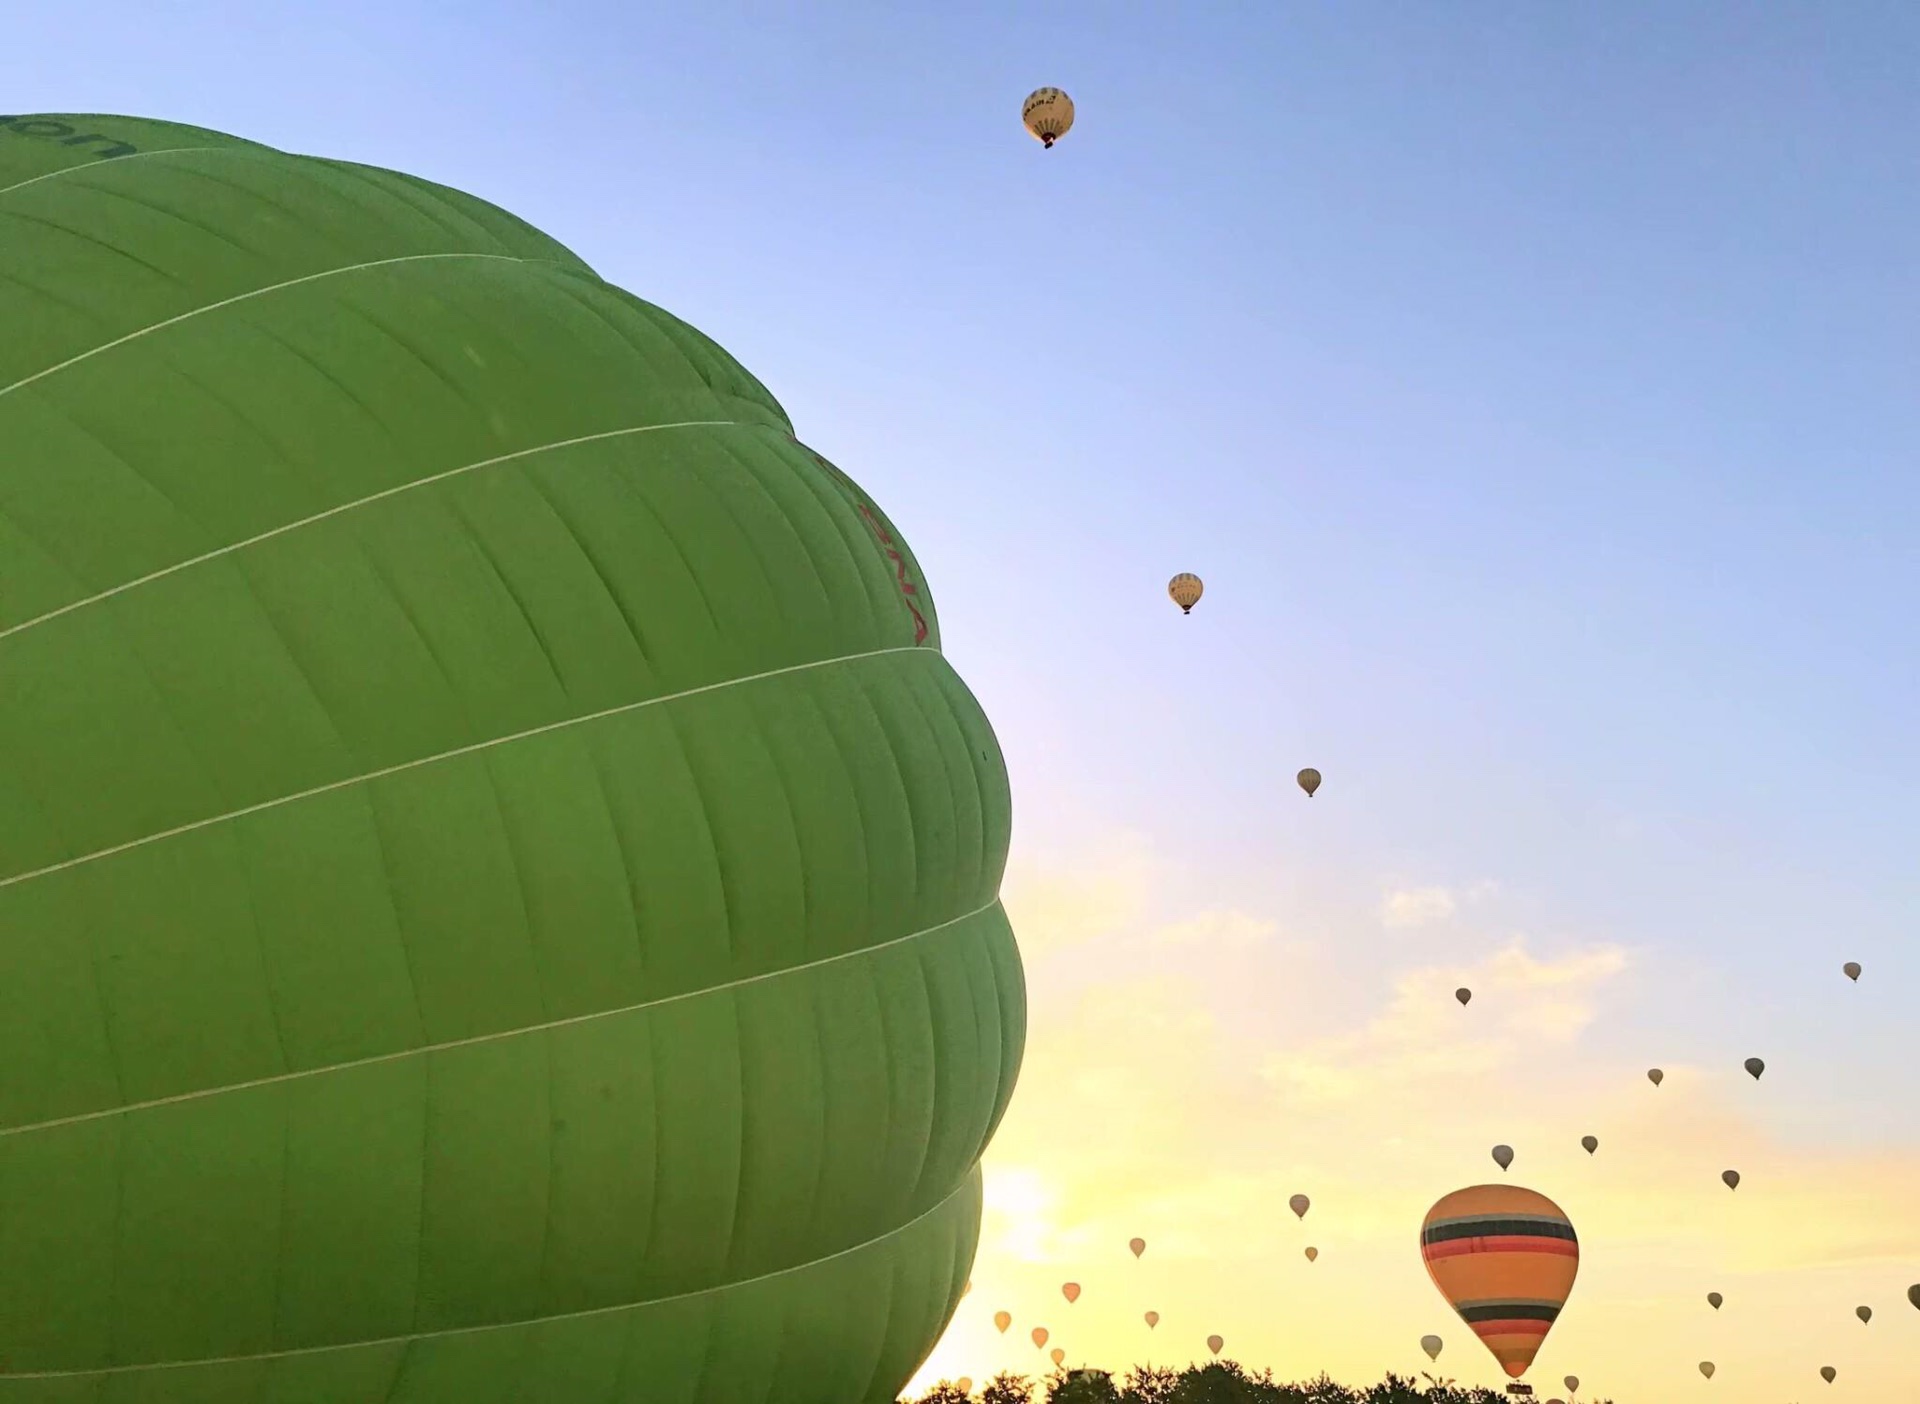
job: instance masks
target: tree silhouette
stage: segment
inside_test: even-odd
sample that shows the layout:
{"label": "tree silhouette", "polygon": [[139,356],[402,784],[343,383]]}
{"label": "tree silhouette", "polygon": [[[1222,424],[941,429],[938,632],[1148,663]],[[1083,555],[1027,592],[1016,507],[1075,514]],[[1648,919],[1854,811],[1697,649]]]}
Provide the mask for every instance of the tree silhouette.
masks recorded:
{"label": "tree silhouette", "polygon": [[[1045,1385],[1045,1404],[1512,1404],[1504,1393],[1491,1388],[1462,1386],[1426,1373],[1417,1379],[1389,1373],[1382,1382],[1356,1389],[1342,1386],[1325,1375],[1302,1383],[1276,1383],[1268,1370],[1254,1376],[1233,1360],[1219,1360],[1177,1371],[1166,1367],[1134,1366],[1124,1379],[1116,1381],[1107,1371],[1094,1369],[1060,1370],[1040,1381],[1005,1371],[987,1383],[972,1400],[949,1381],[941,1381],[914,1401],[901,1400],[899,1404],[1034,1404],[1034,1385]],[[1614,1404],[1609,1398],[1591,1404]]]}

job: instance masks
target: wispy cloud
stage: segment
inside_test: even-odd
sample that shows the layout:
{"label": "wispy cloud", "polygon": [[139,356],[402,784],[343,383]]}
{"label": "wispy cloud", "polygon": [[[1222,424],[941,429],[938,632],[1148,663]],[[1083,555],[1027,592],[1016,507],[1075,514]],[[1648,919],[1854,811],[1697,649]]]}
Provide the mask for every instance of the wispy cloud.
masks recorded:
{"label": "wispy cloud", "polygon": [[1390,892],[1383,901],[1381,915],[1384,924],[1391,927],[1414,927],[1450,919],[1457,907],[1456,897],[1446,887],[1426,887]]}

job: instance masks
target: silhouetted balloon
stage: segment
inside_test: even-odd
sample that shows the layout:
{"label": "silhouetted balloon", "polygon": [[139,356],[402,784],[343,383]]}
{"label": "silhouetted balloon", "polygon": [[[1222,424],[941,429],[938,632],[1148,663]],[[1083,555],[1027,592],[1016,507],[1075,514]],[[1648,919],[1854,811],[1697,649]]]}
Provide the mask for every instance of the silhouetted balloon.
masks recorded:
{"label": "silhouetted balloon", "polygon": [[1042,87],[1029,94],[1023,104],[1022,114],[1023,126],[1048,149],[1073,126],[1075,112],[1072,100],[1061,90],[1054,87]]}
{"label": "silhouetted balloon", "polygon": [[1830,1384],[1834,1382],[1837,1372],[1833,1366],[1821,1366],[1819,1373],[1823,1379]]}
{"label": "silhouetted balloon", "polygon": [[1160,1319],[1160,1315],[1157,1311],[1149,1310],[1144,1315],[1145,1322],[1151,1329],[1156,1327]]}
{"label": "silhouetted balloon", "polygon": [[1872,1315],[1872,1310],[1870,1306],[1864,1305],[1856,1307],[1855,1314],[1863,1323],[1870,1323]]}
{"label": "silhouetted balloon", "polygon": [[1075,1282],[1068,1282],[1062,1285],[1062,1293],[1069,1305],[1076,1302],[1081,1293],[1081,1286]]}
{"label": "silhouetted balloon", "polygon": [[1173,601],[1180,606],[1184,614],[1190,614],[1192,608],[1202,596],[1204,588],[1203,583],[1196,575],[1183,572],[1174,576],[1169,583],[1168,592]]}
{"label": "silhouetted balloon", "polygon": [[1420,1346],[1428,1356],[1430,1360],[1436,1360],[1443,1347],[1443,1339],[1437,1335],[1429,1334],[1423,1336],[1420,1341]]}
{"label": "silhouetted balloon", "polygon": [[1493,1159],[1500,1167],[1504,1171],[1509,1168],[1514,1158],[1514,1152],[1510,1146],[1500,1144],[1493,1147],[1491,1153]]}
{"label": "silhouetted balloon", "polygon": [[1052,1361],[1057,1366],[1063,1362],[1065,1355],[1064,1349],[1059,1347],[1054,1347],[1049,1353]]}
{"label": "silhouetted balloon", "polygon": [[1469,1003],[1472,996],[1470,988],[1465,987],[1461,987],[1455,990],[1455,998],[1463,1007]]}
{"label": "silhouetted balloon", "polygon": [[973,1383],[971,1377],[961,1376],[954,1382],[962,1394],[970,1394]]}
{"label": "silhouetted balloon", "polygon": [[1764,1071],[1765,1065],[1762,1059],[1755,1057],[1745,1059],[1744,1066],[1753,1078],[1758,1080]]}
{"label": "silhouetted balloon", "polygon": [[1307,1246],[1304,1251],[1305,1255],[1309,1262],[1317,1261],[1318,1251],[1317,1247],[1311,1246]]}
{"label": "silhouetted balloon", "polygon": [[1299,1218],[1304,1219],[1304,1215],[1310,1209],[1310,1199],[1304,1194],[1296,1193],[1289,1198],[1289,1207]]}
{"label": "silhouetted balloon", "polygon": [[1859,962],[1850,961],[1843,965],[1843,972],[1850,980],[1857,981],[1862,971],[1862,967]]}
{"label": "silhouetted balloon", "polygon": [[1003,1334],[1009,1329],[1012,1319],[1011,1314],[1003,1310],[995,1313],[993,1320],[998,1331]]}
{"label": "silhouetted balloon", "polygon": [[1597,1138],[1592,1135],[1586,1135],[1581,1138],[1580,1145],[1591,1155],[1597,1150],[1598,1142]]}
{"label": "silhouetted balloon", "polygon": [[1909,1301],[1916,1309],[1920,1309],[1920,1283],[1916,1283],[1907,1289],[1907,1296]]}
{"label": "silhouetted balloon", "polygon": [[1662,1083],[1664,1076],[1663,1070],[1656,1068],[1648,1069],[1647,1077],[1657,1087]]}
{"label": "silhouetted balloon", "polygon": [[1035,1327],[1031,1333],[1031,1338],[1037,1349],[1044,1347],[1049,1337],[1049,1331],[1043,1327]]}
{"label": "silhouetted balloon", "polygon": [[1723,1172],[1721,1178],[1731,1191],[1737,1189],[1741,1178],[1738,1172],[1730,1169]]}
{"label": "silhouetted balloon", "polygon": [[1715,1367],[1712,1361],[1702,1361],[1699,1365],[1700,1372],[1707,1378],[1711,1379],[1715,1371]]}
{"label": "silhouetted balloon", "polygon": [[1563,1382],[1569,1393],[1577,1393],[1579,1386],[1579,1380],[1577,1376],[1569,1375],[1565,1377]]}
{"label": "silhouetted balloon", "polygon": [[1716,1310],[1720,1309],[1724,1301],[1722,1294],[1716,1291],[1710,1291],[1706,1296],[1709,1305]]}
{"label": "silhouetted balloon", "polygon": [[1146,1248],[1146,1242],[1143,1238],[1135,1237],[1129,1241],[1129,1248],[1136,1260],[1142,1256]]}
{"label": "silhouetted balloon", "polygon": [[1322,778],[1317,769],[1309,767],[1299,771],[1296,778],[1299,785],[1311,800],[1321,783]]}
{"label": "silhouetted balloon", "polygon": [[1218,1335],[1210,1335],[1207,1339],[1207,1344],[1211,1353],[1217,1356],[1220,1352],[1224,1344],[1223,1338]]}
{"label": "silhouetted balloon", "polygon": [[1527,1370],[1572,1289],[1578,1270],[1579,1246],[1572,1224],[1558,1205],[1538,1192],[1506,1184],[1474,1186],[1452,1192],[1434,1204],[1424,1220],[1420,1240],[1423,1259],[1434,1284],[1513,1379]]}

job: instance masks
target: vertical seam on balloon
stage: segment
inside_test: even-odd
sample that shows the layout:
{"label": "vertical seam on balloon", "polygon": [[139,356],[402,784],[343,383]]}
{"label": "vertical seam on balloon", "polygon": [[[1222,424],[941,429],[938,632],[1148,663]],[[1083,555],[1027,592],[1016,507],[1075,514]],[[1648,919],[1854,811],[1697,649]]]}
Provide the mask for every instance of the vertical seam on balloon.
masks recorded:
{"label": "vertical seam on balloon", "polygon": [[369,1349],[502,1331],[536,1329],[550,1324],[617,1315],[752,1287],[845,1259],[916,1229],[952,1205],[955,1199],[972,1187],[974,1172],[971,1167],[951,1191],[912,1218],[862,1241],[809,1260],[740,1279],[659,1297],[505,1322],[493,1322],[403,1335],[242,1355],[65,1370],[0,1372],[0,1382],[124,1375],[266,1361]]}
{"label": "vertical seam on balloon", "polygon": [[488,569],[516,610],[543,657],[562,697],[572,701],[571,695],[554,655],[526,603],[509,580],[501,563],[487,544],[473,519],[461,506],[457,498],[449,493],[445,505],[447,509],[461,524],[468,544],[478,558]]}
{"label": "vertical seam on balloon", "polygon": [[642,979],[648,972],[648,949],[640,886],[635,880],[625,832],[608,786],[606,761],[597,746],[590,744],[586,749],[613,844],[620,860],[627,898],[627,906]]}
{"label": "vertical seam on balloon", "polygon": [[680,421],[664,424],[633,426],[601,432],[532,447],[462,465],[390,487],[186,559],[1,629],[0,641],[56,618],[214,559],[239,552],[273,538],[408,491],[428,487],[463,474],[557,450],[630,435],[686,428],[756,428],[740,421]]}
{"label": "vertical seam on balloon", "polygon": [[0,879],[0,890],[151,844],[317,796],[360,785],[426,766],[596,721],[737,686],[841,664],[897,654],[923,652],[910,647],[896,646],[854,654],[839,655],[728,679],[556,721],[348,777],[216,815],[198,819],[164,830]]}

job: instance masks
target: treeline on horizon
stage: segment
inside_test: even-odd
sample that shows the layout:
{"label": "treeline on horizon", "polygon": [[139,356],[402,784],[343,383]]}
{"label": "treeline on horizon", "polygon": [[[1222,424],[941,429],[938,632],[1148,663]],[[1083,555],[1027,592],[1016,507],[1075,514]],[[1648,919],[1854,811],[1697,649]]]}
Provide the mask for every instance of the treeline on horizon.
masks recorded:
{"label": "treeline on horizon", "polygon": [[[1516,1397],[1488,1387],[1464,1387],[1423,1372],[1418,1380],[1389,1373],[1381,1383],[1357,1388],[1342,1386],[1325,1375],[1304,1383],[1275,1382],[1269,1370],[1253,1376],[1233,1361],[1218,1361],[1177,1371],[1167,1367],[1135,1366],[1123,1380],[1099,1369],[1065,1368],[1035,1379],[1005,1371],[970,1393],[944,1379],[916,1398],[902,1396],[897,1404],[1416,1404],[1510,1404]],[[1608,1398],[1590,1404],[1613,1404]]]}

